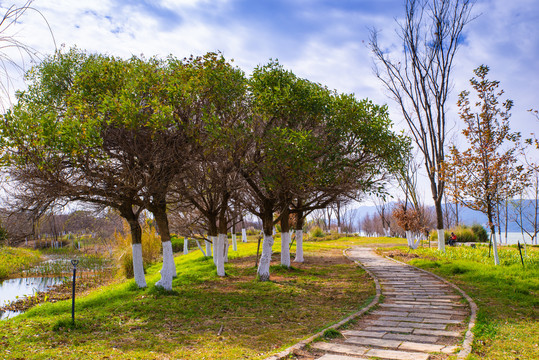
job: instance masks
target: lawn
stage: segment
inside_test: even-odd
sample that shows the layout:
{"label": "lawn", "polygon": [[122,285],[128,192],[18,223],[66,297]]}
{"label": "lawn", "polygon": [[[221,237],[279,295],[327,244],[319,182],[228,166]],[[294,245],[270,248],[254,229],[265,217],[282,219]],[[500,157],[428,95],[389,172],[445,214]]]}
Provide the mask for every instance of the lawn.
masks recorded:
{"label": "lawn", "polygon": [[[160,263],[147,270],[148,289],[138,289],[132,280],[116,282],[77,299],[76,326],[71,325],[71,301],[43,304],[17,317],[0,323],[0,349],[5,349],[2,358],[46,359],[51,358],[74,359],[89,358],[142,359],[152,358],[161,359],[183,358],[198,359],[261,359],[302,339],[355,312],[367,304],[375,293],[373,283],[365,273],[342,255],[342,250],[358,240],[351,238],[342,238],[338,240],[305,242],[305,262],[286,269],[278,265],[280,242],[276,241],[270,282],[256,281],[256,243],[239,243],[239,253],[232,252],[226,267],[226,278],[217,278],[212,259],[203,257],[200,251],[175,257],[179,276],[173,281],[173,292],[164,292],[153,286],[159,278]],[[389,238],[379,243],[390,243]],[[363,245],[368,240],[360,240]]]}
{"label": "lawn", "polygon": [[524,257],[524,268],[522,265],[520,255],[516,247],[501,247],[499,252],[501,265],[495,267],[492,256],[488,257],[489,251],[488,246],[474,249],[469,247],[448,247],[445,253],[432,249],[421,248],[410,251],[404,248],[385,249],[381,252],[440,275],[460,287],[472,297],[479,307],[477,322],[474,332],[475,337],[471,359],[539,359],[539,248],[528,246],[528,257]]}

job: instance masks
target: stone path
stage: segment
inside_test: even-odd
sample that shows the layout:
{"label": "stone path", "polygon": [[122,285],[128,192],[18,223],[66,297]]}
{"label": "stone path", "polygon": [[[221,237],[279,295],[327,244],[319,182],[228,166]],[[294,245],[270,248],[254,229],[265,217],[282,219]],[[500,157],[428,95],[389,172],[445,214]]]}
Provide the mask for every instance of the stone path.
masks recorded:
{"label": "stone path", "polygon": [[311,353],[298,357],[305,359],[336,360],[349,360],[368,359],[373,357],[382,359],[413,360],[442,359],[458,350],[457,344],[461,341],[468,326],[466,318],[469,314],[469,308],[449,285],[433,276],[409,266],[375,255],[370,248],[354,248],[348,253],[352,259],[358,261],[379,279],[382,290],[383,299],[376,310],[363,317],[353,326],[341,331],[345,338],[329,342],[316,342],[311,344]]}

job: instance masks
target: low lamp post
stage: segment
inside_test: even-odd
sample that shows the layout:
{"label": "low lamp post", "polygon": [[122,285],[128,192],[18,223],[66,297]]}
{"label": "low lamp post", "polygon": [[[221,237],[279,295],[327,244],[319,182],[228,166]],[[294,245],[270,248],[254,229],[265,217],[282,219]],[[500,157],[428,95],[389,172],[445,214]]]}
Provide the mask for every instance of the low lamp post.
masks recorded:
{"label": "low lamp post", "polygon": [[75,323],[75,293],[76,275],[76,271],[77,265],[79,262],[79,260],[73,259],[75,260],[71,260],[71,262],[73,266],[73,277],[72,296],[72,321],[74,325]]}

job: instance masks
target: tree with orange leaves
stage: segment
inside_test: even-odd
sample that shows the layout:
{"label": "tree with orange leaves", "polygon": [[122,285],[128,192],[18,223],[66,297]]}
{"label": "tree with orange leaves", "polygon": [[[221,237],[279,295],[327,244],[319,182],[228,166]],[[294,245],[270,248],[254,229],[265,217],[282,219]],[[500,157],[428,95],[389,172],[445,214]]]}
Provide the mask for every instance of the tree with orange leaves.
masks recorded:
{"label": "tree with orange leaves", "polygon": [[450,155],[443,168],[443,175],[446,182],[451,182],[460,193],[458,200],[460,204],[475,210],[481,211],[487,216],[491,233],[494,252],[495,264],[499,265],[495,232],[496,204],[503,200],[510,198],[523,186],[526,176],[523,166],[519,165],[517,156],[520,145],[520,133],[511,132],[509,125],[510,111],[513,105],[512,100],[507,100],[500,104],[498,100],[503,95],[503,90],[498,90],[499,82],[486,79],[489,71],[488,66],[482,65],[473,71],[476,76],[469,81],[477,94],[477,99],[472,105],[469,91],[461,92],[457,103],[460,109],[459,114],[467,126],[462,132],[470,146],[464,151],[460,151],[454,144],[450,149]]}

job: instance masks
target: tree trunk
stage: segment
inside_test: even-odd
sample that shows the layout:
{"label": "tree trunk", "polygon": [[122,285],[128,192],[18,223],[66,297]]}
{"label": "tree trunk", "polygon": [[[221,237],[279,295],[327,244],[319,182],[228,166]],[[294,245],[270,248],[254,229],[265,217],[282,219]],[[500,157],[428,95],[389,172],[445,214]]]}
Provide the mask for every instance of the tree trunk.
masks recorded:
{"label": "tree trunk", "polygon": [[170,238],[170,233],[167,214],[166,213],[166,202],[163,202],[160,206],[152,209],[156,222],[159,233],[161,238],[163,255],[163,263],[161,271],[161,279],[155,285],[168,290],[172,290],[172,279],[177,276],[176,267],[174,262],[174,258],[172,246]]}
{"label": "tree trunk", "polygon": [[247,238],[246,229],[244,228],[242,228],[242,242],[246,243],[247,242]]}
{"label": "tree trunk", "polygon": [[272,233],[273,231],[273,214],[274,202],[267,200],[269,201],[265,201],[262,217],[263,228],[264,236],[262,248],[262,254],[260,259],[258,268],[257,273],[260,281],[269,281],[270,277],[269,269],[270,267],[272,252],[272,248],[274,241]]}
{"label": "tree trunk", "polygon": [[303,225],[304,221],[303,212],[298,212],[297,214],[296,229],[296,256],[294,262],[302,263],[304,262],[303,251]]}
{"label": "tree trunk", "polygon": [[217,275],[222,277],[226,275],[224,265],[225,261],[224,256],[225,246],[225,242],[227,239],[227,233],[221,233],[216,237],[214,237],[214,258],[216,266],[217,271]]}
{"label": "tree trunk", "polygon": [[131,210],[127,220],[129,224],[131,232],[132,244],[132,256],[134,276],[136,284],[141,288],[145,288],[147,285],[145,279],[143,263],[142,250],[142,231],[138,219],[135,214]]}
{"label": "tree trunk", "polygon": [[440,251],[444,251],[445,253],[445,236],[444,232],[443,215],[442,204],[441,197],[439,198],[434,197],[436,216],[437,222],[438,244],[438,250]]}
{"label": "tree trunk", "polygon": [[289,229],[290,231],[289,216],[289,209],[287,208],[282,212],[281,221],[281,265],[282,265],[288,268],[290,267],[290,250],[289,246],[290,242],[290,234]]}
{"label": "tree trunk", "polygon": [[187,237],[184,237],[183,249],[183,253],[186,254],[190,253],[189,252],[189,247],[188,249],[189,243],[189,241]]}
{"label": "tree trunk", "polygon": [[142,252],[142,230],[138,221],[138,213],[133,212],[133,208],[132,204],[124,203],[118,209],[122,217],[126,219],[130,227],[132,243],[132,256],[134,276],[136,284],[141,288],[145,288],[147,285],[145,279]]}
{"label": "tree trunk", "polygon": [[237,246],[237,237],[235,233],[233,233],[232,236],[233,251],[238,251]]}
{"label": "tree trunk", "polygon": [[493,249],[494,255],[495,265],[499,265],[499,260],[497,248],[496,234],[495,232],[496,230],[493,221],[492,207],[488,198],[487,199],[487,215],[491,232],[493,240]]}

